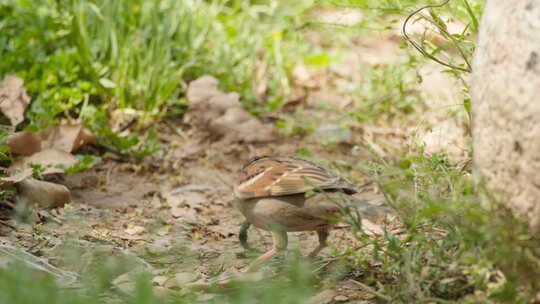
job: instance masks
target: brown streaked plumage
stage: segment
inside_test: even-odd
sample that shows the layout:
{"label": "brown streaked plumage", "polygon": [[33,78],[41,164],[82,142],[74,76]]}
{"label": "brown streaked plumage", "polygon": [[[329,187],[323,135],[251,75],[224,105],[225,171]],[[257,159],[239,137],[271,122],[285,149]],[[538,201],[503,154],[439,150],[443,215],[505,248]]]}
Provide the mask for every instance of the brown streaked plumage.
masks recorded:
{"label": "brown streaked plumage", "polygon": [[[274,238],[274,245],[272,249],[253,262],[248,270],[253,270],[262,262],[287,248],[287,232],[298,231],[317,231],[319,239],[319,245],[309,256],[314,256],[326,246],[326,240],[333,223],[327,219],[340,216],[340,207],[336,202],[351,200],[349,196],[357,192],[354,185],[342,177],[311,162],[299,158],[285,157],[261,156],[252,159],[242,168],[234,188],[234,192],[237,198],[237,207],[250,223],[259,228],[271,231]],[[355,206],[360,208],[362,213],[368,214],[373,212],[375,207],[363,200],[352,200]],[[314,195],[306,196],[305,191],[316,190]]]}
{"label": "brown streaked plumage", "polygon": [[354,186],[344,178],[336,174],[309,161],[293,157],[283,157],[261,156],[252,159],[243,167],[241,171],[235,187],[235,195],[240,199],[275,196],[279,196],[303,193],[310,190],[340,190],[347,194],[353,194],[357,192]]}

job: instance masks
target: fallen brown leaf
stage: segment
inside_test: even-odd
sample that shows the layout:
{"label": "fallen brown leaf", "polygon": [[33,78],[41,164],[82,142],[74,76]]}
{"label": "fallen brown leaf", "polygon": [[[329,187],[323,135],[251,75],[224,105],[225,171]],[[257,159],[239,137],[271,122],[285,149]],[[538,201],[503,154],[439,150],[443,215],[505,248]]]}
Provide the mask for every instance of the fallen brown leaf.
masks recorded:
{"label": "fallen brown leaf", "polygon": [[31,168],[27,168],[24,170],[22,170],[8,177],[0,178],[0,189],[11,185],[19,182],[32,175],[32,170]]}
{"label": "fallen brown leaf", "polygon": [[73,152],[80,148],[81,146],[95,141],[95,137],[81,124],[67,124],[50,127],[40,134],[43,140],[43,149],[56,149],[68,152]]}
{"label": "fallen brown leaf", "polygon": [[138,235],[142,234],[145,230],[145,228],[141,226],[135,225],[128,225],[128,228],[126,229],[125,230],[126,233],[130,235]]}
{"label": "fallen brown leaf", "polygon": [[77,162],[77,158],[71,154],[67,152],[61,150],[53,149],[46,149],[34,154],[31,156],[23,159],[12,164],[9,169],[10,172],[15,173],[30,167],[30,164],[39,165],[45,169],[41,172],[44,174],[63,173],[65,168],[71,167]]}
{"label": "fallen brown leaf", "polygon": [[24,120],[24,114],[26,109],[30,102],[30,98],[28,96],[24,87],[24,83],[22,79],[13,75],[6,75],[0,86],[0,110],[10,121],[13,126],[16,126]]}
{"label": "fallen brown leaf", "polygon": [[190,105],[190,110],[186,116],[186,121],[203,130],[209,131],[213,134],[222,136],[234,142],[267,142],[273,140],[277,134],[272,124],[264,124],[241,107],[239,100],[239,95],[236,93],[225,93],[218,90],[218,81],[214,78],[210,76],[204,76],[192,82],[191,82],[188,88],[187,95]]}
{"label": "fallen brown leaf", "polygon": [[21,131],[22,132],[17,132],[7,137],[6,143],[10,149],[10,151],[14,154],[28,156],[40,151],[42,146],[42,141],[39,135],[33,132]]}
{"label": "fallen brown leaf", "polygon": [[77,161],[77,158],[70,153],[85,144],[95,140],[94,136],[80,124],[62,125],[52,127],[40,134],[24,131],[15,133],[9,136],[6,141],[7,144],[13,154],[28,156],[12,164],[8,170],[11,176],[0,179],[0,188],[2,188],[22,181],[26,178],[32,175],[33,171],[30,165],[40,165],[43,169],[42,174],[64,173],[64,169],[72,167]]}
{"label": "fallen brown leaf", "polygon": [[309,304],[327,304],[331,302],[337,294],[338,293],[334,290],[330,289],[326,289],[311,297],[308,301]]}
{"label": "fallen brown leaf", "polygon": [[190,102],[198,103],[203,102],[208,99],[218,94],[222,94],[217,87],[219,83],[218,80],[211,76],[203,76],[190,83],[188,89],[187,96]]}
{"label": "fallen brown leaf", "polygon": [[164,286],[168,279],[168,278],[169,277],[160,275],[161,276],[155,276],[152,280],[153,285]]}
{"label": "fallen brown leaf", "polygon": [[333,300],[337,302],[344,302],[349,300],[350,299],[346,296],[342,295],[337,295]]}

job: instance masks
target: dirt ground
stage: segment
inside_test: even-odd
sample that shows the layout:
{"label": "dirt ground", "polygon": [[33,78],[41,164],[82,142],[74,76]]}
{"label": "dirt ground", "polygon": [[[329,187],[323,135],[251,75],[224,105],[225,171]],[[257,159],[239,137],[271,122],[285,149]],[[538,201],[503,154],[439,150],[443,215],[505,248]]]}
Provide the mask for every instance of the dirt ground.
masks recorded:
{"label": "dirt ground", "polygon": [[[88,172],[65,176],[61,182],[71,190],[73,202],[64,208],[38,211],[38,225],[16,225],[14,232],[8,227],[0,226],[5,237],[0,237],[2,244],[22,245],[28,252],[40,257],[44,261],[65,270],[80,273],[100,263],[99,254],[133,257],[142,269],[153,271],[156,289],[175,287],[176,281],[169,280],[179,274],[188,276],[189,280],[206,280],[222,272],[238,272],[245,268],[254,255],[249,255],[239,244],[238,233],[243,217],[231,204],[233,198],[231,187],[236,173],[244,161],[256,153],[269,154],[292,155],[301,148],[311,147],[313,152],[330,160],[335,156],[336,150],[348,148],[336,146],[330,149],[289,139],[285,142],[266,144],[260,147],[218,142],[199,142],[170,133],[165,136],[179,145],[167,146],[155,155],[139,164],[127,163],[111,160],[106,160]],[[329,255],[349,247],[360,246],[346,229],[334,229],[331,235],[332,246],[324,251],[318,263],[325,266],[337,260]],[[298,250],[305,255],[317,245],[316,233],[304,232],[289,234],[289,250]],[[269,250],[272,245],[272,237],[267,231],[251,228],[249,234],[249,243],[260,251]],[[82,251],[77,263],[67,260],[63,251],[74,243]],[[353,293],[358,297],[359,287],[343,283],[351,290],[341,294]],[[347,157],[351,162],[356,157]],[[365,191],[374,191],[368,186]],[[365,183],[363,179],[355,182]],[[119,286],[123,286],[120,277]]]}

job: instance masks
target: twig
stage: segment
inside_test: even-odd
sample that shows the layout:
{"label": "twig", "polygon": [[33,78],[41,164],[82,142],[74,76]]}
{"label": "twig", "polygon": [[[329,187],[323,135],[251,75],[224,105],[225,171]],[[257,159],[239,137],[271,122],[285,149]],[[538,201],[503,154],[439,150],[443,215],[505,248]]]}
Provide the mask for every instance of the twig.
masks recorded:
{"label": "twig", "polygon": [[12,209],[15,209],[15,205],[11,202],[7,200],[2,200],[1,202],[0,200],[0,204],[3,204],[7,206]]}
{"label": "twig", "polygon": [[39,215],[47,219],[51,220],[59,225],[63,225],[63,222],[59,219],[54,216],[48,212],[44,210],[43,211],[39,211],[38,214]]}
{"label": "twig", "polygon": [[185,133],[180,129],[167,120],[164,120],[164,121],[168,128],[172,131],[177,135],[181,137],[185,140],[187,139],[187,137]]}
{"label": "twig", "polygon": [[130,128],[137,123],[139,119],[138,117],[131,118],[128,122],[123,125],[119,127],[118,131],[119,133],[124,131]]}
{"label": "twig", "polygon": [[[444,0],[442,3],[438,4],[427,5],[420,8],[411,13],[405,20],[402,27],[402,32],[406,40],[416,49],[423,55],[428,58],[444,66],[466,72],[473,72],[469,65],[468,68],[464,68],[447,63],[441,60],[430,54],[425,50],[416,42],[409,37],[406,30],[407,24],[410,19],[421,11],[427,8],[436,8],[441,7],[447,4],[450,0]],[[467,64],[469,62],[464,58]],[[458,47],[459,50],[459,46]]]}
{"label": "twig", "polygon": [[472,158],[470,158],[466,160],[463,164],[460,170],[458,171],[462,172],[465,172],[467,168],[472,162]]}
{"label": "twig", "polygon": [[312,273],[314,274],[321,270],[322,269],[333,263],[339,259],[340,259],[344,256],[342,255],[338,255],[340,256],[333,257],[328,259],[322,263],[322,265],[313,270]]}
{"label": "twig", "polygon": [[[39,242],[33,245],[27,249],[29,251],[27,252],[32,252],[40,250],[41,248],[47,244],[49,240],[48,239],[44,239]],[[38,250],[33,250],[36,249]]]}
{"label": "twig", "polygon": [[389,205],[395,209],[396,209],[396,204],[394,200],[388,195],[384,189],[382,184],[380,181],[378,174],[377,174],[375,182],[379,190],[383,195],[386,201]]}
{"label": "twig", "polygon": [[350,279],[350,281],[357,285],[367,292],[372,294],[379,298],[384,300],[388,302],[391,302],[392,299],[390,297],[383,294],[375,290],[367,285],[353,279]]}
{"label": "twig", "polygon": [[13,230],[17,230],[18,229],[14,226],[8,223],[1,220],[0,219],[0,224],[1,224],[10,228]]}
{"label": "twig", "polygon": [[[454,44],[458,50],[460,54],[464,60],[467,66],[468,72],[472,71],[472,67],[471,67],[470,63],[461,47],[459,47],[458,42],[459,42],[454,36],[449,33],[446,29],[436,22],[422,15],[423,18],[427,21],[435,26],[443,35],[445,37],[451,40]],[[469,25],[467,25],[462,33],[462,35],[467,30],[468,26]]]}

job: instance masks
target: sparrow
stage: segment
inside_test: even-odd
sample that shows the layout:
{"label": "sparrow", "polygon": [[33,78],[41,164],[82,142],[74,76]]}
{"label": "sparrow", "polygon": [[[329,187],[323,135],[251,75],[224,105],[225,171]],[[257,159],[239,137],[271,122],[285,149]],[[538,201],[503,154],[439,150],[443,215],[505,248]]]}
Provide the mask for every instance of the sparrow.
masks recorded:
{"label": "sparrow", "polygon": [[[319,244],[308,256],[313,257],[327,246],[327,240],[330,230],[335,223],[332,219],[340,216],[342,208],[338,202],[343,202],[352,199],[352,195],[358,192],[355,186],[345,178],[312,162],[300,158],[292,157],[260,156],[251,159],[243,166],[234,185],[235,205],[244,216],[248,222],[258,228],[270,231],[273,237],[273,248],[256,259],[248,268],[248,272],[254,270],[261,264],[279,252],[286,251],[288,241],[287,232],[308,231],[317,231]],[[363,207],[363,213],[371,213],[370,205],[364,200],[352,200],[356,206]],[[243,246],[247,246],[245,233],[250,224],[242,224],[240,239]]]}

